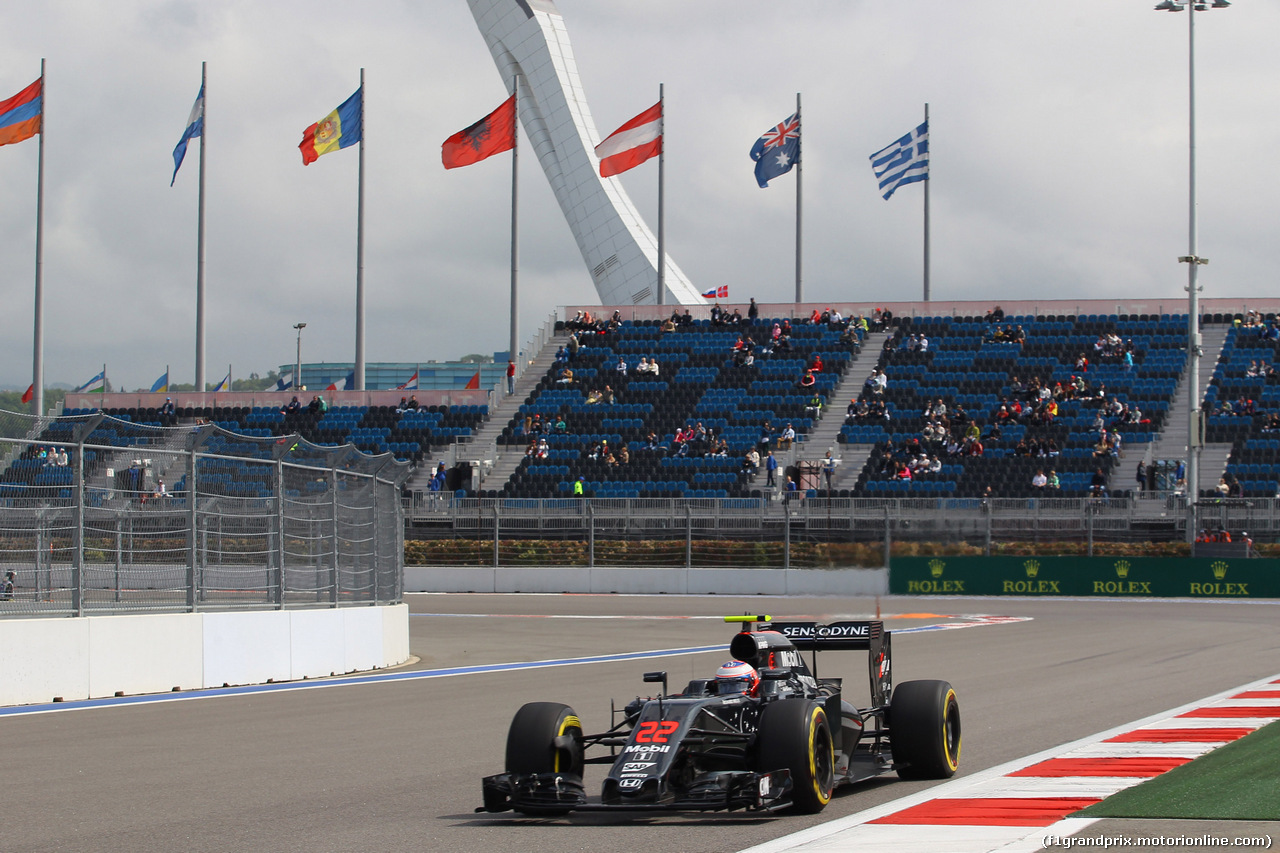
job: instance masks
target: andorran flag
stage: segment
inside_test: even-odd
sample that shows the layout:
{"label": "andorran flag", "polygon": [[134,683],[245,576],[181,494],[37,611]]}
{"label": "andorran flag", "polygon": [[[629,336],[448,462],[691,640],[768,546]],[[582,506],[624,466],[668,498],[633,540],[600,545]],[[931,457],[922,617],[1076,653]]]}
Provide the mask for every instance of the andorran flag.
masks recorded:
{"label": "andorran flag", "polygon": [[321,155],[353,145],[361,141],[362,135],[362,87],[326,117],[305,129],[303,139],[299,146],[302,153],[304,166],[312,163]]}
{"label": "andorran flag", "polygon": [[474,124],[448,138],[442,145],[442,160],[445,168],[450,169],[473,164],[496,154],[512,149],[515,144],[515,121],[516,109],[514,93],[498,108]]}
{"label": "andorran flag", "polygon": [[16,95],[6,100],[0,101],[0,145],[21,142],[41,132],[42,122],[42,77],[31,84]]}

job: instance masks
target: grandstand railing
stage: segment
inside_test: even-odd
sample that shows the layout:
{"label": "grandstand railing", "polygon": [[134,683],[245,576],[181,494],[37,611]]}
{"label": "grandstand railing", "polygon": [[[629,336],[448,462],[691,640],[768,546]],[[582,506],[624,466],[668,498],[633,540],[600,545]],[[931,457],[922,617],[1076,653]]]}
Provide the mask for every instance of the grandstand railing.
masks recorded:
{"label": "grandstand railing", "polygon": [[[906,543],[988,554],[1010,547],[1043,547],[1045,551],[1093,555],[1095,545],[1125,543],[1140,549],[1144,543],[1184,543],[1187,514],[1184,496],[1170,491],[1094,498],[823,498],[637,499],[581,498],[542,499],[463,498],[445,493],[415,493],[407,497],[411,564],[527,565],[818,566],[882,564],[885,553]],[[1196,508],[1197,522],[1210,532],[1225,528],[1238,540],[1245,531],[1256,543],[1280,542],[1280,499],[1201,501]],[[461,540],[483,540],[484,548],[448,546]],[[863,546],[842,554],[838,545]],[[574,547],[551,544],[557,540],[578,543]],[[757,543],[755,549],[743,549],[742,543]]]}
{"label": "grandstand railing", "polygon": [[215,426],[154,427],[95,414],[46,419],[0,412],[0,544],[0,573],[14,572],[12,591],[0,585],[0,617],[329,607],[394,603],[402,599],[403,521],[400,491],[409,467],[386,454],[371,457],[353,448],[312,445],[295,436],[258,438],[234,434]]}

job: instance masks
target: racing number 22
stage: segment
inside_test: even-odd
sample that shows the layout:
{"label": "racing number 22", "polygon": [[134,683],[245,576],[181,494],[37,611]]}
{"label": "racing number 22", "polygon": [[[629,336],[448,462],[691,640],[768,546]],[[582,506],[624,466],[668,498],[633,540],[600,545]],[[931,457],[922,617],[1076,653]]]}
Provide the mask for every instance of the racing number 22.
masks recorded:
{"label": "racing number 22", "polygon": [[635,742],[640,743],[666,743],[669,735],[675,732],[679,725],[679,721],[645,721],[640,724],[636,731]]}

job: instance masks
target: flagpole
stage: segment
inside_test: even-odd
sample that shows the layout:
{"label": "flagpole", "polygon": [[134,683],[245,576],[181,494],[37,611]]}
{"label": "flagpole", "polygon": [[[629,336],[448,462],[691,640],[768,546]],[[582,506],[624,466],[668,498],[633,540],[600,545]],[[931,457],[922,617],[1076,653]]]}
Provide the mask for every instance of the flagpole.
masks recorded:
{"label": "flagpole", "polygon": [[44,402],[43,361],[43,192],[45,119],[47,112],[47,87],[45,59],[41,59],[41,111],[38,154],[37,200],[36,223],[36,250],[33,337],[33,415],[42,415]]}
{"label": "flagpole", "polygon": [[[923,252],[923,301],[929,302],[931,297],[930,290],[930,193],[929,189],[930,179],[926,171],[924,191],[924,217],[923,221],[924,229]],[[929,117],[928,102],[925,106],[925,123],[927,132]]]}
{"label": "flagpole", "polygon": [[801,121],[801,94],[797,93],[796,101],[797,139],[796,178],[796,248],[795,271],[796,303],[803,303],[802,256],[802,171],[803,167]]}
{"label": "flagpole", "polygon": [[[363,226],[365,154],[365,127],[364,122],[366,101],[363,90],[365,81],[364,77],[365,69],[360,68],[361,110],[361,135],[359,145],[357,225],[357,267],[356,290],[356,347],[354,371],[354,390],[365,391],[365,314],[363,273],[364,269],[364,249]],[[296,389],[298,377],[295,377]]]}
{"label": "flagpole", "polygon": [[665,113],[664,84],[660,83],[659,91],[660,99],[659,136],[662,140],[659,152],[658,175],[658,261],[657,294],[656,304],[665,305],[665,233],[664,176],[665,154]]}
{"label": "flagpole", "polygon": [[518,344],[518,177],[519,98],[518,74],[513,79],[513,89],[515,112],[512,125],[512,171],[511,257],[509,360],[519,361]]}
{"label": "flagpole", "polygon": [[195,386],[198,392],[202,393],[206,390],[205,291],[205,146],[208,122],[206,79],[207,79],[207,63],[202,61],[201,108],[201,128],[199,162],[197,236],[197,264],[196,345]]}

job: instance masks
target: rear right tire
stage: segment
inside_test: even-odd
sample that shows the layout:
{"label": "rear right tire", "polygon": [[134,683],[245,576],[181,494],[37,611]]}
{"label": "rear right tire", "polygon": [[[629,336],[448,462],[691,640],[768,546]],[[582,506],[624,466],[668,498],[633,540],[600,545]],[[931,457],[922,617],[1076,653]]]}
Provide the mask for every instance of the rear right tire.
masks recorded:
{"label": "rear right tire", "polygon": [[898,684],[892,694],[888,716],[892,754],[898,775],[904,779],[949,779],[958,769],[961,747],[961,730],[959,708],[954,689],[948,682],[937,680],[918,680]]}

